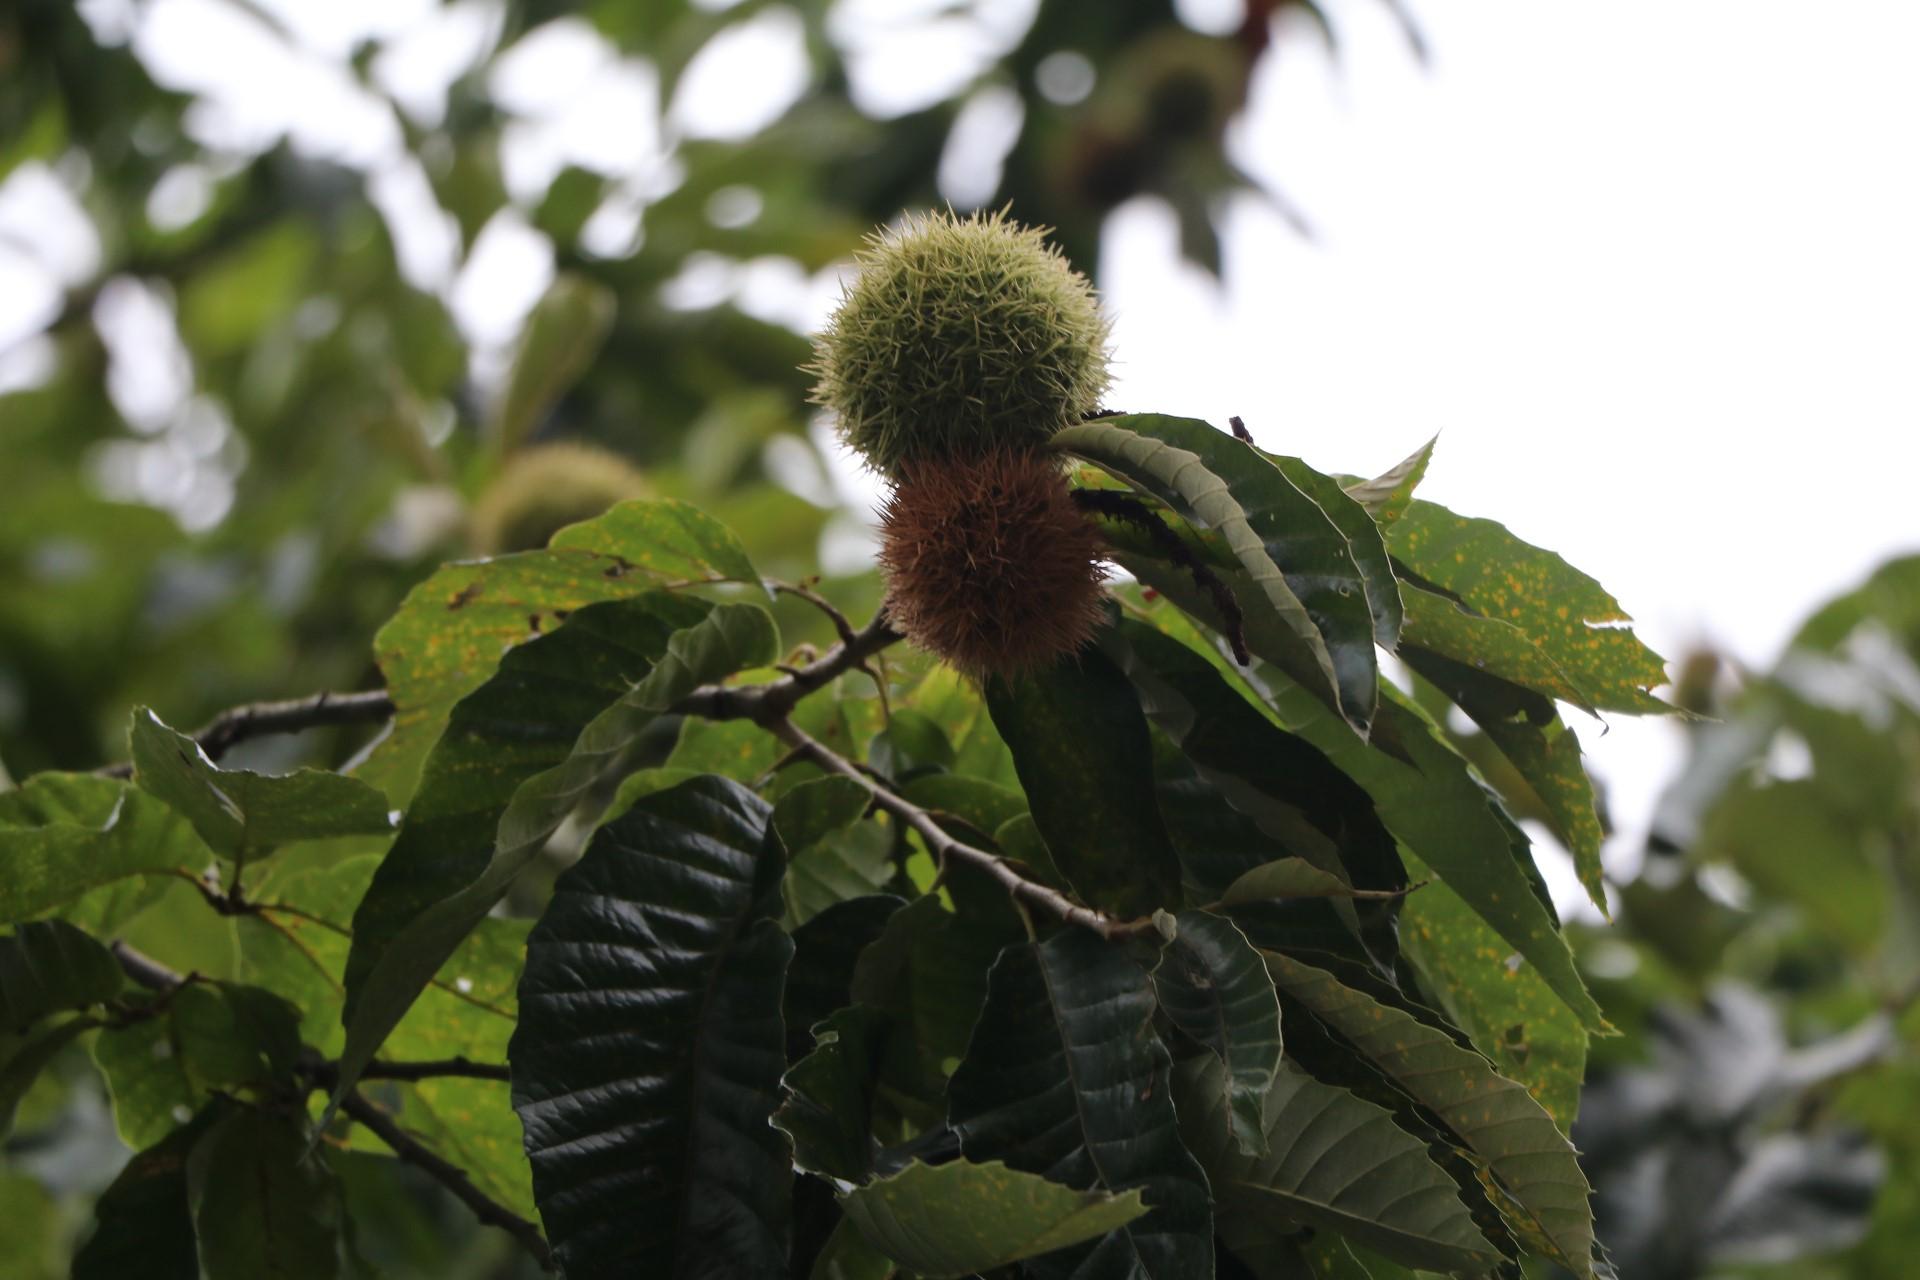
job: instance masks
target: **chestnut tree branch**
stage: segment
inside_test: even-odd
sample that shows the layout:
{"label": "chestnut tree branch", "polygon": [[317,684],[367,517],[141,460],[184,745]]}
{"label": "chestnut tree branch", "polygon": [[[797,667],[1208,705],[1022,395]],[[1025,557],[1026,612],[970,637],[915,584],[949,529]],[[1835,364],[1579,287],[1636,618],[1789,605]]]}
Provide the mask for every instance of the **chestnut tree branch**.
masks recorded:
{"label": "chestnut tree branch", "polygon": [[[304,698],[246,704],[225,710],[192,736],[210,760],[217,760],[233,745],[252,738],[295,732],[321,726],[385,722],[395,713],[390,694],[385,689],[342,693],[327,690]],[[132,763],[122,762],[103,767],[99,772],[108,777],[131,777]]]}
{"label": "chestnut tree branch", "polygon": [[1110,940],[1152,932],[1152,920],[1120,920],[1079,904],[1049,886],[1025,877],[1009,862],[999,856],[957,840],[944,829],[932,814],[898,795],[782,716],[766,726],[796,753],[826,771],[850,778],[868,789],[876,805],[918,833],[939,866],[962,862],[984,872],[1002,885],[1019,905],[1038,909],[1059,920],[1087,928]]}

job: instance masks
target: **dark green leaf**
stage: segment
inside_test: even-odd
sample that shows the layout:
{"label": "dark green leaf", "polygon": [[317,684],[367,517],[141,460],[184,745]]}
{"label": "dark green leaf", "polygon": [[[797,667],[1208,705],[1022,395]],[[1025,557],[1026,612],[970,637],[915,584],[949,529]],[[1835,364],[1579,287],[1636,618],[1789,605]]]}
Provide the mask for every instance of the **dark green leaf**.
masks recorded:
{"label": "dark green leaf", "polygon": [[950,768],[956,760],[955,750],[938,724],[919,711],[903,708],[893,715],[885,728],[874,737],[868,751],[868,764],[877,772],[897,784],[929,771]]}
{"label": "dark green leaf", "polygon": [[1356,481],[1345,486],[1347,494],[1366,509],[1381,527],[1389,526],[1403,514],[1412,500],[1412,494],[1427,470],[1437,439],[1437,434],[1420,448],[1384,473],[1370,480]]}
{"label": "dark green leaf", "polygon": [[1149,1211],[1137,1187],[1120,1194],[1074,1189],[996,1161],[978,1163],[955,1161],[933,1167],[916,1161],[893,1176],[853,1190],[842,1201],[845,1213],[874,1247],[914,1273],[932,1280],[965,1277],[1122,1231]]}
{"label": "dark green leaf", "polygon": [[1011,749],[1035,821],[1060,872],[1086,903],[1125,917],[1140,916],[1180,902],[1180,866],[1153,798],[1151,745],[1146,722],[1130,684],[1107,658],[1089,649],[1038,673],[988,682],[987,697],[994,724]]}
{"label": "dark green leaf", "polygon": [[135,1275],[151,1280],[200,1280],[201,1274],[188,1185],[187,1162],[195,1145],[214,1121],[216,1108],[211,1108],[149,1147],[137,1153],[96,1201],[94,1231],[73,1259],[72,1280],[120,1280]]}
{"label": "dark green leaf", "polygon": [[1319,694],[1364,733],[1378,696],[1373,622],[1363,578],[1344,535],[1314,501],[1252,447],[1198,420],[1136,414],[1071,426],[1056,434],[1053,443],[1146,491],[1191,522],[1222,537],[1245,575],[1236,595],[1246,619],[1247,644]]}
{"label": "dark green leaf", "polygon": [[885,1082],[906,1098],[934,1107],[942,1101],[949,1072],[965,1051],[987,992],[988,972],[1001,948],[1017,936],[1018,924],[1008,928],[1002,923],[947,911],[937,894],[926,894],[891,914],[878,938],[863,951],[853,972],[851,990],[854,1000],[889,1013],[895,1020],[894,1034],[889,1038]]}
{"label": "dark green leaf", "polygon": [[[1332,761],[1324,748],[1277,725],[1268,713],[1237,691],[1204,656],[1172,637],[1134,619],[1123,619],[1103,634],[1101,645],[1132,681],[1148,713],[1227,802],[1251,819],[1277,846],[1306,858],[1321,870],[1363,888],[1394,891],[1406,883],[1389,833],[1366,790]],[[1256,853],[1248,866],[1235,868],[1234,877],[1267,859]],[[1356,739],[1353,750],[1366,750]]]}
{"label": "dark green leaf", "polygon": [[1276,1217],[1345,1235],[1407,1265],[1480,1274],[1501,1260],[1475,1226],[1451,1179],[1430,1160],[1424,1142],[1399,1128],[1389,1112],[1283,1062],[1270,1092],[1267,1113],[1268,1153],[1260,1158],[1244,1155],[1229,1136],[1222,1066],[1204,1055],[1182,1064],[1176,1078],[1182,1136],[1208,1172],[1222,1221],[1249,1216],[1270,1224]]}
{"label": "dark green leaf", "polygon": [[1271,981],[1258,953],[1230,920],[1202,911],[1189,911],[1171,919],[1171,933],[1151,977],[1158,1003],[1176,1028],[1215,1055],[1227,1068],[1223,1081],[1228,1093],[1228,1116],[1236,1142],[1249,1156],[1265,1153],[1264,1102],[1282,1058],[1280,1010]]}
{"label": "dark green leaf", "polygon": [[1664,662],[1625,626],[1631,619],[1597,582],[1552,553],[1526,543],[1492,520],[1462,517],[1437,504],[1416,500],[1388,530],[1388,550],[1422,579],[1445,589],[1481,614],[1513,624],[1539,645],[1595,707],[1637,713],[1660,712],[1667,706],[1647,691],[1666,682]]}
{"label": "dark green leaf", "polygon": [[[518,667],[482,692],[470,728],[458,735],[450,726],[445,770],[430,770],[435,804],[417,825],[412,814],[355,916],[353,949],[347,971],[346,1044],[341,1056],[339,1093],[351,1083],[415,998],[588,790],[654,719],[697,686],[771,659],[778,645],[769,615],[755,604],[726,604],[666,635],[661,615],[686,619],[693,603],[672,596],[615,603],[571,617],[553,637],[592,625],[584,644],[601,659],[624,653],[629,679],[641,664],[637,646],[665,649],[639,680],[584,724],[574,718],[592,705],[596,686],[575,694],[571,711],[562,717],[551,703],[553,691],[579,679],[577,672],[540,670],[543,680],[518,683]],[[521,716],[495,721],[496,692]],[[514,751],[505,740],[531,728]],[[528,724],[527,699],[540,699]],[[460,763],[478,751],[478,769]]]}
{"label": "dark green leaf", "polygon": [[217,1123],[193,1150],[186,1165],[201,1265],[208,1280],[260,1280],[261,1276],[294,1280],[330,1280],[345,1273],[341,1252],[341,1209],[337,1185],[325,1163],[308,1157],[306,1136],[289,1118],[251,1107],[238,1109]]}
{"label": "dark green leaf", "polygon": [[881,935],[890,917],[906,903],[893,895],[871,895],[832,905],[792,932],[795,947],[782,1009],[791,1045],[797,1036],[802,1052],[811,1042],[805,1038],[810,1028],[853,1001],[852,984],[858,958],[863,949]]}
{"label": "dark green leaf", "polygon": [[790,856],[783,891],[787,906],[784,923],[793,929],[835,903],[874,894],[892,879],[893,828],[878,821],[860,821],[873,797],[867,787],[849,778],[833,776],[803,782],[780,797],[773,811],[773,824]]}
{"label": "dark green leaf", "polygon": [[771,1121],[792,1140],[794,1167],[803,1172],[848,1182],[864,1182],[872,1172],[873,1139],[871,1121],[872,1100],[890,1018],[874,1010],[857,1005],[839,1010],[815,1028],[815,1048],[787,1071],[781,1083],[787,1097]]}
{"label": "dark green leaf", "polygon": [[971,1043],[950,1084],[950,1118],[968,1160],[1003,1160],[1011,1167],[1080,1189],[1120,1193],[1140,1188],[1153,1211],[1138,1221],[1030,1269],[1042,1275],[1173,1277],[1208,1277],[1213,1271],[1207,1180],[1179,1140],[1169,1088],[1170,1056],[1151,1028],[1155,1002],[1147,975],[1128,955],[1084,930],[1068,928],[1043,942],[1009,945],[991,971],[989,994]]}
{"label": "dark green leaf", "polygon": [[1486,1059],[1457,1045],[1449,1036],[1342,984],[1326,971],[1271,952],[1265,961],[1278,987],[1385,1072],[1411,1097],[1434,1113],[1488,1168],[1510,1197],[1512,1213],[1555,1262],[1581,1276],[1590,1276],[1593,1230],[1588,1187],[1574,1151],[1545,1110],[1518,1084],[1497,1074]]}
{"label": "dark green leaf", "polygon": [[1346,540],[1348,550],[1360,574],[1373,623],[1374,642],[1381,647],[1392,651],[1398,643],[1404,617],[1398,584],[1378,525],[1369,510],[1344,490],[1336,479],[1316,471],[1299,458],[1268,454],[1268,458],[1294,486],[1311,498]]}
{"label": "dark green leaf", "polygon": [[147,708],[136,708],[129,733],[136,783],[186,816],[212,850],[243,865],[294,841],[363,834],[384,834],[391,830],[386,798],[361,781],[330,772],[306,768],[286,776],[270,776],[243,770],[223,770],[210,761],[192,738],[172,730]]}
{"label": "dark green leaf", "polygon": [[82,931],[60,920],[18,924],[10,936],[0,937],[0,1035],[18,1034],[35,1022],[56,1012],[81,1011],[113,999],[125,985],[120,967],[108,949]]}
{"label": "dark green leaf", "polygon": [[981,778],[960,773],[937,773],[921,776],[899,789],[903,797],[943,818],[957,819],[972,829],[970,842],[977,842],[977,833],[990,837],[1003,826],[1028,812],[1028,801],[1018,790]]}
{"label": "dark green leaf", "polygon": [[0,796],[0,919],[21,920],[64,906],[91,890],[134,876],[184,870],[197,876],[211,864],[214,857],[188,821],[158,799],[119,781],[87,775],[39,774],[19,789]]}
{"label": "dark green leaf", "polygon": [[1398,896],[1380,891],[1356,890],[1335,876],[1311,865],[1302,859],[1290,857],[1263,864],[1239,876],[1220,894],[1219,905],[1229,907],[1255,902],[1312,898]]}
{"label": "dark green leaf", "polygon": [[772,1275],[785,1273],[789,1168],[785,1142],[770,1124],[784,1062],[780,1001],[792,944],[775,922],[782,855],[765,803],[735,782],[710,776],[650,796],[597,833],[581,860],[560,877],[547,910],[529,938],[518,1025],[510,1048],[514,1105],[524,1124],[537,1201],[558,1261],[575,1275],[636,1274]]}

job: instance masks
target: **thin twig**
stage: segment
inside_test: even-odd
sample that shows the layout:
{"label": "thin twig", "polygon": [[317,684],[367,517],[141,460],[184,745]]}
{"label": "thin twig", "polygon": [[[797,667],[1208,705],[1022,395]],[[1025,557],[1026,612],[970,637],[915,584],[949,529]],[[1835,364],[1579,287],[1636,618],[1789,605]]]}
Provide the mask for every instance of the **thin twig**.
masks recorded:
{"label": "thin twig", "polygon": [[478,1062],[457,1056],[449,1059],[410,1062],[374,1060],[361,1073],[361,1079],[382,1079],[400,1081],[415,1081],[444,1077],[469,1078],[504,1082],[510,1080],[509,1067],[505,1064]]}
{"label": "thin twig", "polygon": [[[394,703],[385,689],[345,693],[326,691],[303,698],[247,704],[225,710],[192,736],[210,760],[217,760],[232,746],[249,739],[331,725],[379,723],[394,715]],[[131,762],[120,762],[98,770],[107,777],[131,777]]]}
{"label": "thin twig", "polygon": [[767,725],[776,736],[824,770],[854,779],[869,789],[876,805],[919,833],[937,864],[966,863],[993,877],[1022,905],[1039,909],[1060,920],[1091,929],[1109,940],[1152,932],[1152,920],[1122,921],[1081,905],[1048,886],[1025,877],[1007,860],[953,838],[929,812],[901,797],[783,717]]}
{"label": "thin twig", "polygon": [[859,669],[866,660],[900,639],[881,610],[867,625],[833,646],[815,660],[774,681],[759,685],[739,686],[709,685],[695,690],[672,706],[672,712],[715,720],[747,719],[768,727],[784,720],[801,699],[848,671]]}
{"label": "thin twig", "polygon": [[397,1158],[422,1170],[468,1207],[482,1223],[506,1230],[547,1270],[555,1269],[550,1249],[538,1226],[493,1200],[475,1186],[464,1170],[448,1161],[406,1133],[395,1119],[357,1091],[349,1091],[340,1102],[343,1112],[385,1142]]}
{"label": "thin twig", "polygon": [[840,609],[815,591],[806,583],[791,583],[775,580],[767,580],[766,586],[777,592],[792,595],[810,604],[829,618],[842,644],[853,644],[857,642],[856,633],[850,621]]}

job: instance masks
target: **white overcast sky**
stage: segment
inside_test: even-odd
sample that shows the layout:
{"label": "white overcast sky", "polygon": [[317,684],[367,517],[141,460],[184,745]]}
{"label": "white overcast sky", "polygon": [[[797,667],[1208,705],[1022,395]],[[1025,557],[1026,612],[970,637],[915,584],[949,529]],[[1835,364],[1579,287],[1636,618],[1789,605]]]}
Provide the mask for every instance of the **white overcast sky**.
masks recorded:
{"label": "white overcast sky", "polygon": [[[1118,407],[1246,420],[1262,444],[1336,471],[1380,470],[1441,431],[1424,496],[1497,519],[1601,578],[1669,659],[1706,639],[1764,667],[1807,610],[1893,552],[1920,550],[1920,519],[1908,489],[1920,458],[1920,74],[1920,5],[1898,0],[1412,0],[1432,53],[1419,64],[1380,0],[1330,0],[1340,56],[1296,28],[1264,62],[1231,147],[1244,167],[1286,191],[1319,231],[1305,242],[1255,197],[1230,210],[1224,290],[1178,261],[1171,215],[1149,200],[1122,207],[1108,225],[1101,288],[1117,319]],[[256,0],[300,38],[292,48],[226,0],[82,0],[101,29],[125,31],[166,82],[208,95],[194,122],[203,137],[254,147],[288,136],[299,150],[368,168],[414,279],[445,292],[476,342],[504,344],[552,271],[549,250],[514,214],[497,219],[466,264],[418,169],[405,162],[392,109],[346,79],[341,60],[369,32],[387,41],[374,75],[401,108],[432,124],[445,83],[489,47],[495,26],[486,0]],[[630,238],[644,203],[672,183],[673,137],[756,130],[804,85],[797,18],[775,7],[699,63],[663,111],[645,63],[619,59],[580,25],[556,27],[491,82],[510,113],[507,181],[524,194],[569,161],[623,176],[626,197],[596,219],[592,234],[610,252]],[[898,111],[945,91],[1019,36],[1033,0],[983,0],[933,29],[911,18],[925,0],[842,0],[834,13],[864,106]],[[34,344],[17,344],[97,256],[55,174],[33,167],[0,187],[0,353],[0,385],[33,376]],[[1615,855],[1629,860],[1678,745],[1671,727],[1617,717],[1581,732],[1624,827]],[[727,296],[805,328],[831,302],[834,282],[764,261],[694,263],[677,288],[689,306]],[[152,357],[143,430],[167,417],[180,362]],[[974,112],[971,142],[990,159],[1007,109],[990,98]],[[1240,0],[1184,0],[1181,11],[1200,26],[1236,21]],[[182,174],[166,198],[191,212],[208,175]]]}

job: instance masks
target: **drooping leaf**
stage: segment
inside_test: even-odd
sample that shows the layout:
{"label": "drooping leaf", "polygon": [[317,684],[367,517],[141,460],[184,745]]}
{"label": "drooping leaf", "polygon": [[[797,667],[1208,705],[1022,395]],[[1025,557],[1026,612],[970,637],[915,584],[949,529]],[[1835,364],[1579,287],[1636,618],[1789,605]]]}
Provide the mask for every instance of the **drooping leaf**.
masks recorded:
{"label": "drooping leaf", "polygon": [[616,306],[615,294],[603,284],[580,275],[565,273],[557,276],[531,312],[508,371],[506,383],[487,425],[491,446],[503,453],[511,452],[527,441],[559,399],[591,364],[610,330]]}
{"label": "drooping leaf", "polygon": [[1230,920],[1202,911],[1187,911],[1172,919],[1170,935],[1152,974],[1155,997],[1173,1025],[1220,1060],[1227,1069],[1222,1080],[1228,1092],[1228,1116],[1236,1142],[1249,1156],[1265,1153],[1265,1097],[1280,1066],[1282,1046],[1280,1011],[1272,982],[1257,952]]}
{"label": "drooping leaf", "polygon": [[186,1166],[192,1150],[225,1107],[217,1106],[204,1111],[151,1146],[136,1153],[95,1203],[95,1229],[73,1258],[71,1280],[120,1280],[133,1274],[158,1280],[200,1280],[201,1275]]}
{"label": "drooping leaf", "polygon": [[[563,754],[553,751],[561,735],[527,745],[519,755],[494,749],[488,759],[497,772],[476,814],[460,802],[474,803],[464,778],[448,775],[445,822],[428,826],[402,857],[412,820],[386,859],[355,916],[354,943],[347,974],[346,1043],[340,1059],[337,1093],[344,1092],[427,983],[601,775],[655,718],[696,687],[771,659],[778,643],[769,615],[755,604],[725,604],[669,634],[654,637],[664,651],[641,679],[584,724]],[[592,616],[596,625],[625,625],[619,641],[633,644],[642,618],[655,612],[639,603],[613,602]],[[669,615],[689,606],[684,600],[647,601]],[[362,936],[372,920],[386,924],[384,935]],[[510,800],[501,804],[501,790],[514,784]],[[554,634],[566,634],[583,611]],[[551,730],[551,722],[537,717],[535,723]],[[529,766],[549,766],[529,776]],[[467,748],[457,738],[450,749]]]}
{"label": "drooping leaf", "polygon": [[1146,722],[1131,686],[1111,661],[1089,649],[1047,669],[1008,680],[995,677],[986,687],[993,723],[1010,748],[1035,820],[1057,867],[1085,902],[1124,917],[1140,916],[1180,902],[1180,866],[1153,798],[1151,745]]}
{"label": "drooping leaf", "polygon": [[1189,521],[1222,537],[1243,572],[1235,596],[1245,617],[1246,642],[1253,651],[1278,664],[1364,733],[1377,698],[1373,624],[1363,580],[1345,538],[1321,509],[1255,449],[1197,420],[1136,414],[1070,426],[1055,435],[1053,443],[1156,497]]}
{"label": "drooping leaf", "polygon": [[[1493,810],[1486,792],[1428,722],[1394,695],[1383,699],[1372,743],[1360,741],[1334,721],[1309,693],[1272,668],[1262,668],[1257,677],[1265,688],[1266,702],[1286,728],[1311,743],[1371,796],[1381,819],[1400,845],[1441,877],[1527,959],[1588,1028],[1602,1029],[1605,1020],[1579,977],[1564,939],[1511,846],[1519,831]],[[1154,625],[1178,638],[1193,625],[1171,611],[1154,610]]]}
{"label": "drooping leaf", "polygon": [[1397,1126],[1389,1112],[1283,1062],[1269,1096],[1267,1115],[1268,1152],[1259,1158],[1244,1155],[1229,1135],[1222,1065],[1204,1054],[1181,1065],[1175,1079],[1182,1136],[1208,1173],[1222,1223],[1246,1216],[1271,1224],[1278,1218],[1328,1230],[1367,1244],[1405,1265],[1478,1274],[1502,1260],[1475,1226],[1451,1179],[1430,1160],[1425,1144]]}
{"label": "drooping leaf", "polygon": [[815,1028],[815,1048],[786,1072],[781,1084],[787,1098],[771,1120],[792,1141],[794,1167],[803,1172],[848,1182],[864,1182],[872,1172],[873,1143],[871,1113],[872,1099],[890,1020],[886,1015],[860,1005],[838,1010]]}
{"label": "drooping leaf", "polygon": [[1577,1016],[1549,986],[1540,972],[1529,966],[1445,882],[1433,882],[1410,896],[1401,918],[1402,950],[1424,980],[1423,987],[1452,1023],[1468,1033],[1475,1047],[1493,1061],[1502,1076],[1523,1083],[1564,1133],[1572,1127],[1586,1070],[1588,1036]]}
{"label": "drooping leaf", "polygon": [[326,1164],[308,1157],[306,1136],[290,1119],[263,1109],[242,1106],[217,1122],[195,1147],[185,1164],[201,1266],[208,1280],[256,1280],[268,1276],[290,1280],[328,1280],[346,1274],[341,1248],[342,1217],[338,1188]]}
{"label": "drooping leaf", "polygon": [[492,676],[504,653],[548,631],[585,605],[639,596],[679,582],[759,580],[739,541],[725,526],[688,504],[667,500],[622,502],[595,519],[563,530],[546,550],[444,565],[412,592],[374,638],[375,654],[396,707],[392,728],[355,773],[400,807],[409,804],[425,757],[441,734],[454,705]]}
{"label": "drooping leaf", "polygon": [[1595,707],[1635,713],[1660,712],[1667,706],[1648,692],[1667,680],[1662,659],[1638,639],[1626,625],[1631,619],[1597,582],[1552,553],[1522,541],[1496,521],[1462,517],[1435,503],[1416,501],[1387,530],[1389,551],[1422,579],[1445,589],[1483,615],[1512,623],[1538,644]]}
{"label": "drooping leaf", "polygon": [[1438,436],[1436,435],[1413,453],[1390,469],[1371,479],[1355,481],[1345,486],[1347,494],[1366,509],[1381,527],[1389,526],[1403,514],[1412,500],[1412,494],[1427,470]]}
{"label": "drooping leaf", "polygon": [[1213,1273],[1207,1180],[1180,1141],[1169,1091],[1170,1055],[1150,1029],[1155,1004],[1147,975],[1128,955],[1083,930],[1067,928],[1040,942],[1009,945],[991,971],[989,994],[968,1049],[950,1084],[950,1120],[967,1160],[997,1161],[1078,1189],[1119,1193],[1140,1189],[1153,1209],[1148,1215],[1087,1244],[1028,1266],[1042,1276],[1207,1277]]}
{"label": "drooping leaf", "polygon": [[1550,700],[1469,666],[1410,646],[1402,649],[1403,660],[1468,714],[1511,768],[1521,795],[1543,815],[1547,826],[1570,852],[1581,883],[1603,916],[1608,913],[1600,855],[1603,833],[1596,810],[1592,784],[1584,766],[1578,738],[1560,717]]}
{"label": "drooping leaf", "polygon": [[975,1163],[963,1160],[932,1166],[916,1161],[897,1174],[850,1191],[841,1203],[848,1217],[875,1248],[914,1274],[934,1280],[967,1276],[1120,1232],[1149,1212],[1138,1186],[1120,1194],[1094,1190],[1078,1190],[996,1161]]}
{"label": "drooping leaf", "polygon": [[785,1142],[771,1124],[784,1062],[780,1001],[792,944],[775,922],[783,855],[765,803],[735,782],[710,776],[647,797],[597,833],[581,860],[558,879],[552,901],[529,939],[517,1029],[510,1048],[514,1105],[525,1127],[537,1201],[558,1261],[572,1274],[767,1275],[785,1272],[789,1169]]}
{"label": "drooping leaf", "polygon": [[1497,1074],[1486,1059],[1457,1045],[1449,1036],[1342,984],[1326,971],[1271,952],[1265,960],[1277,986],[1374,1063],[1420,1104],[1431,1110],[1486,1165],[1511,1198],[1512,1214],[1549,1246],[1551,1258],[1579,1276],[1590,1276],[1593,1228],[1586,1181],[1573,1148],[1524,1086]]}
{"label": "drooping leaf", "polygon": [[1103,633],[1102,644],[1135,687],[1146,710],[1225,800],[1257,823],[1272,840],[1346,882],[1363,888],[1392,891],[1406,883],[1389,833],[1366,790],[1331,759],[1323,746],[1286,730],[1231,685],[1205,657],[1173,637],[1137,620],[1123,619]]}
{"label": "drooping leaf", "polygon": [[122,782],[94,776],[47,773],[30,777],[20,789],[0,795],[0,919],[21,921],[73,902],[88,892],[133,877],[182,870],[197,876],[211,864],[214,856],[188,822],[159,799]]}
{"label": "drooping leaf", "polygon": [[161,798],[190,821],[210,848],[242,866],[294,841],[352,835],[382,834],[391,830],[386,797],[359,780],[323,770],[303,769],[284,777],[221,768],[208,759],[195,740],[168,727],[148,708],[135,708],[129,735],[137,785]]}
{"label": "drooping leaf", "polygon": [[79,1012],[113,999],[125,985],[120,967],[109,950],[84,932],[61,920],[16,924],[11,935],[0,937],[0,1035],[18,1034],[35,1022],[57,1012]]}

